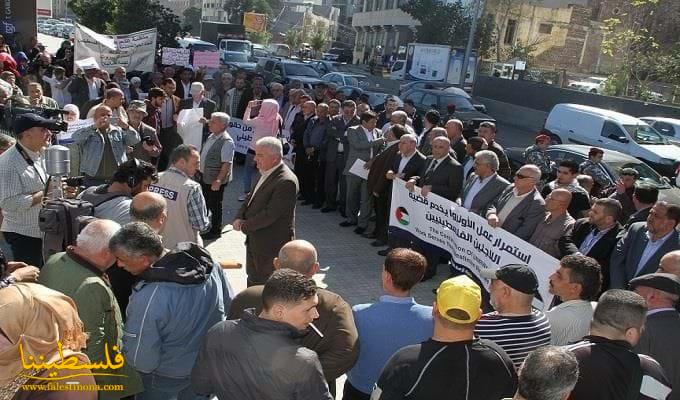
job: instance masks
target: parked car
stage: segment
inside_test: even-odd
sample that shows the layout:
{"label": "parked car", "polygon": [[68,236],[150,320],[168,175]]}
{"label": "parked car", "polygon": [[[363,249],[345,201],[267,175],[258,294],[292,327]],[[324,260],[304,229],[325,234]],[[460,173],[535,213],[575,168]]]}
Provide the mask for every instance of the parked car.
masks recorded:
{"label": "parked car", "polygon": [[569,87],[576,90],[593,93],[602,94],[604,89],[607,78],[601,77],[589,77],[582,80],[569,82]]}
{"label": "parked car", "polygon": [[399,94],[401,95],[407,91],[414,89],[436,89],[441,90],[448,91],[470,98],[470,95],[465,91],[456,86],[449,83],[443,82],[412,81],[403,84],[399,86]]}
{"label": "parked car", "polygon": [[384,103],[387,96],[390,96],[396,100],[399,108],[403,107],[403,100],[397,96],[382,92],[364,90],[364,89],[354,86],[341,86],[336,89],[336,93],[343,93],[347,99],[357,100],[362,94],[368,95],[368,102],[373,110],[380,110]]}
{"label": "parked car", "polygon": [[256,69],[257,63],[251,62],[248,59],[248,57],[245,53],[229,51],[225,51],[220,55],[222,56],[221,63],[229,67],[233,71],[241,69],[248,71],[253,71]]}
{"label": "parked car", "polygon": [[309,65],[310,65],[322,76],[329,73],[334,72],[338,72],[338,68],[339,63],[333,61],[321,60],[305,60],[304,62]]}
{"label": "parked car", "polygon": [[287,84],[293,79],[297,79],[304,83],[312,85],[321,82],[318,72],[314,68],[307,64],[291,60],[275,58],[259,58],[255,71],[264,77],[267,84],[273,81],[285,84]]}
{"label": "parked car", "polygon": [[364,87],[368,86],[367,77],[364,75],[344,73],[332,72],[324,75],[320,78],[324,81],[334,83],[338,86],[347,86]]}
{"label": "parked car", "polygon": [[[620,172],[625,168],[634,168],[639,174],[639,181],[653,185],[659,189],[659,200],[664,200],[676,204],[680,204],[680,189],[672,186],[667,178],[663,177],[652,168],[644,162],[627,154],[612,150],[604,151],[604,156],[600,167],[605,173],[609,181],[609,185],[614,185],[618,180],[620,176]],[[561,161],[567,159],[572,160],[580,164],[587,159],[590,146],[580,145],[551,145],[547,151],[550,159],[558,164]],[[517,171],[521,166],[525,164],[524,154],[525,148],[510,147],[505,149],[513,173]],[[556,179],[554,174],[547,179],[549,180]]]}
{"label": "parked car", "polygon": [[680,119],[667,118],[663,117],[640,117],[640,121],[641,120],[647,123],[668,139],[669,141],[677,146],[680,146]]}
{"label": "parked car", "polygon": [[448,114],[448,106],[451,105],[455,106],[455,117],[461,120],[464,125],[464,135],[467,137],[473,136],[478,130],[480,123],[487,121],[496,123],[493,118],[484,113],[484,106],[480,105],[476,106],[472,104],[469,98],[461,94],[452,93],[434,89],[412,89],[403,94],[402,99],[406,100],[408,99],[412,100],[415,106],[420,112],[424,113],[432,109],[437,110],[445,118]]}
{"label": "parked car", "polygon": [[351,63],[353,55],[351,49],[337,48],[338,47],[329,49],[327,53],[322,53],[322,57],[324,60],[341,62],[347,63]]}
{"label": "parked car", "polygon": [[599,147],[609,150],[615,150],[643,160],[663,176],[674,178],[676,169],[680,163],[680,147],[670,144],[668,140],[645,122],[635,117],[609,110],[577,104],[556,104],[550,112],[546,120],[544,128],[550,136],[553,143],[563,143],[580,144]]}

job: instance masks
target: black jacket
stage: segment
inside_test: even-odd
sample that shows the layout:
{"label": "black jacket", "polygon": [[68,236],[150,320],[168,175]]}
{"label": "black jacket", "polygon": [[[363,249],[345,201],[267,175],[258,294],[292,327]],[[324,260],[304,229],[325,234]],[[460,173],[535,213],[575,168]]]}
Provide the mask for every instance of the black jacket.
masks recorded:
{"label": "black jacket", "polygon": [[191,374],[192,389],[199,394],[207,395],[214,394],[220,399],[259,400],[263,399],[274,400],[314,399],[323,400],[332,400],[316,353],[304,347],[297,342],[302,335],[290,325],[260,318],[253,313],[253,308],[245,311],[241,319],[224,321],[217,324],[208,331]]}
{"label": "black jacket", "polygon": [[432,186],[431,192],[454,202],[459,197],[463,186],[463,170],[461,165],[449,155],[441,161],[441,165],[437,166],[433,172],[427,173],[433,159],[430,155],[422,166],[418,176],[411,177],[416,180],[419,187],[430,185]]}

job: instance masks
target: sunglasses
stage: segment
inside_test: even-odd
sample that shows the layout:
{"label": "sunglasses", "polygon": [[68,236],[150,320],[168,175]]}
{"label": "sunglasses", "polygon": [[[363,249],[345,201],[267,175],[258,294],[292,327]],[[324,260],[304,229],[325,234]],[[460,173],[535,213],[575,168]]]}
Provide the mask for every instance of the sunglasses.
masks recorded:
{"label": "sunglasses", "polygon": [[519,174],[521,173],[516,173],[515,176],[517,179],[522,179],[533,178],[533,177],[525,175]]}

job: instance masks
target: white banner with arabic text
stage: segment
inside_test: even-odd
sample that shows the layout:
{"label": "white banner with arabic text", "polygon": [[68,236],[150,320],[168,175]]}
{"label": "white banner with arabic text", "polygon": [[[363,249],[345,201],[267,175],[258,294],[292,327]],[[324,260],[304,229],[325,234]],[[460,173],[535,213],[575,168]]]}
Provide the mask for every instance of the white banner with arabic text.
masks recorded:
{"label": "white banner with arabic text", "polygon": [[91,57],[95,59],[99,66],[111,73],[119,66],[123,66],[129,71],[137,71],[152,72],[154,66],[157,35],[157,29],[153,28],[128,34],[116,35],[105,35],[97,33],[86,27],[76,23],[75,36],[75,52],[74,56],[76,61]]}
{"label": "white banner with arabic text", "polygon": [[558,260],[523,240],[500,228],[492,228],[484,218],[469,211],[456,203],[431,193],[425,197],[421,196],[420,189],[416,188],[414,192],[409,192],[405,187],[405,181],[396,179],[393,183],[390,218],[390,227],[406,231],[417,239],[438,247],[451,254],[453,262],[463,267],[485,285],[488,292],[489,280],[480,276],[480,271],[488,269],[496,269],[501,266],[518,263],[525,264],[533,269],[539,279],[539,291],[543,299],[543,304],[537,301],[533,304],[539,308],[547,308],[552,301],[552,296],[549,292],[549,277],[558,267]]}

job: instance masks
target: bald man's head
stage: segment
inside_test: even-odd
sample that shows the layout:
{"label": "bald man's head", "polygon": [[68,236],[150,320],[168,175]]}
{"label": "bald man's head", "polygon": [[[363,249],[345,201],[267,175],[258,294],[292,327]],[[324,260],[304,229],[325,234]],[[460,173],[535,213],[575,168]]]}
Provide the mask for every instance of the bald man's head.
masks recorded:
{"label": "bald man's head", "polygon": [[130,207],[130,214],[133,221],[143,222],[147,224],[157,232],[161,231],[167,218],[167,204],[165,198],[156,193],[146,191],[138,194],[133,197]]}
{"label": "bald man's head", "polygon": [[670,273],[680,277],[680,250],[676,250],[668,253],[661,258],[659,266],[657,272],[661,272]]}
{"label": "bald man's head", "polygon": [[279,252],[278,256],[274,260],[274,265],[276,269],[281,269],[285,268],[292,269],[305,275],[310,278],[318,271],[319,266],[317,256],[317,252],[315,248],[310,242],[303,240],[293,240],[284,245]]}

